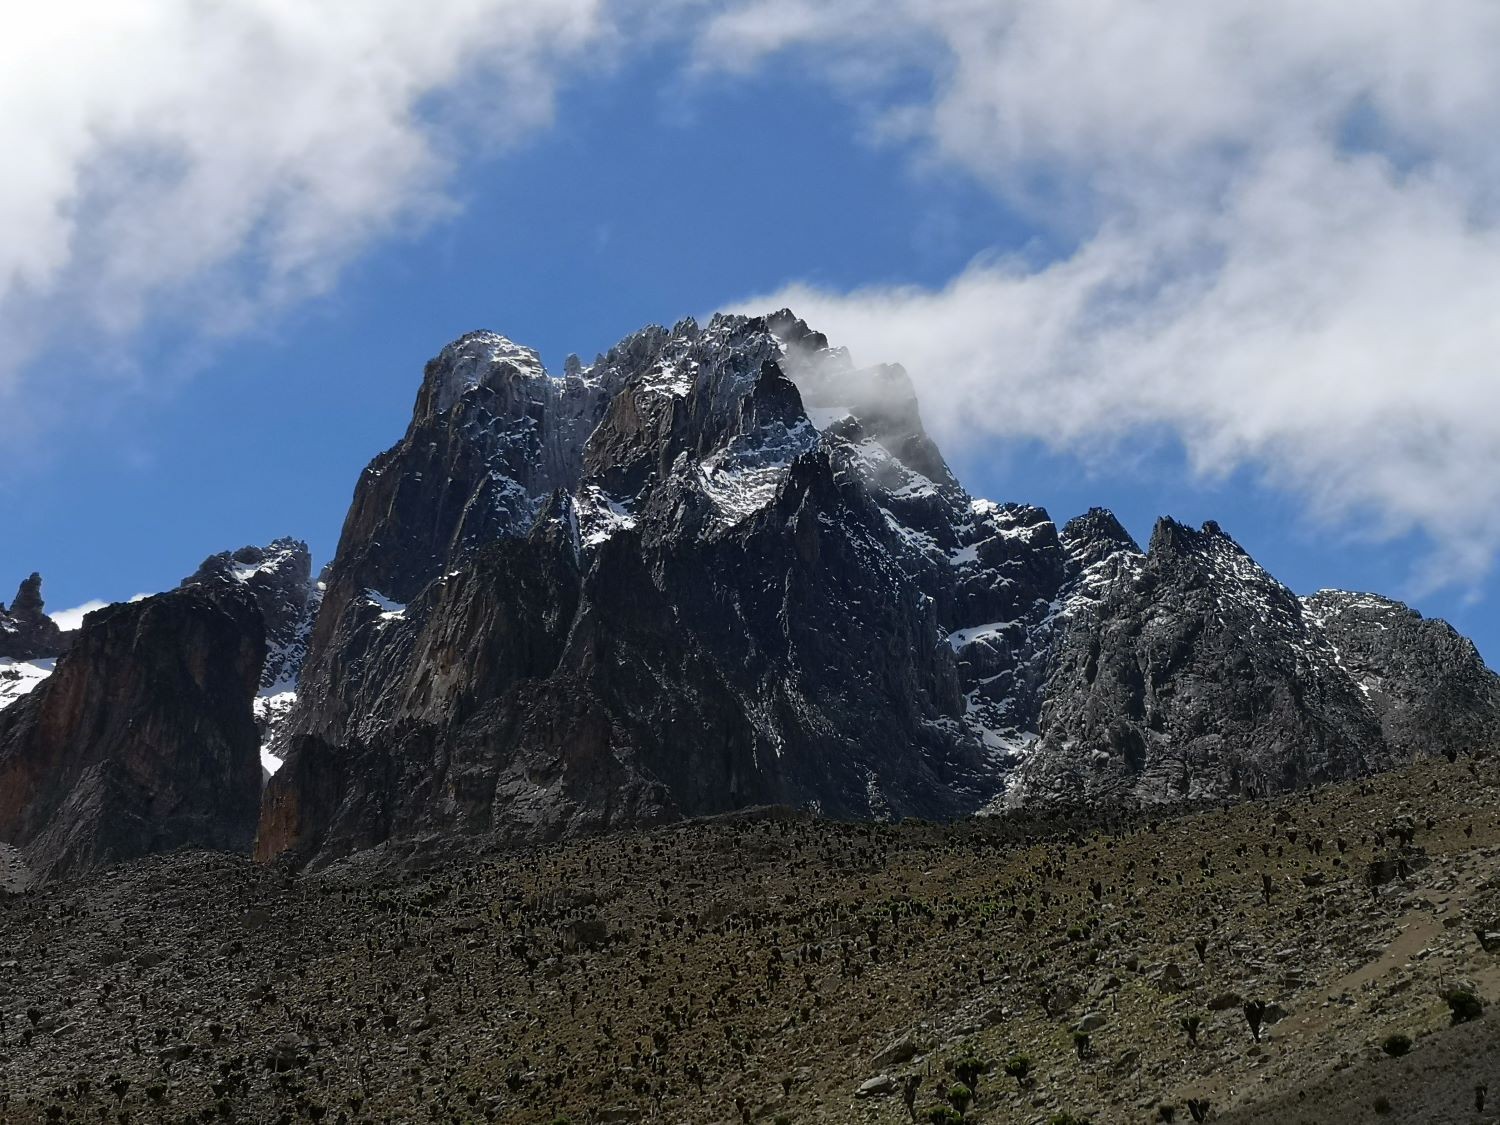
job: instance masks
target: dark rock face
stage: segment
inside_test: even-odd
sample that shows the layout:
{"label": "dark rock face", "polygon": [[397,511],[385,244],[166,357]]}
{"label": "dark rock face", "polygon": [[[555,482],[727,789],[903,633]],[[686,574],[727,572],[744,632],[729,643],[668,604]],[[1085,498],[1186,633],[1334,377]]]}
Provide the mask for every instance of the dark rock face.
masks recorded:
{"label": "dark rock face", "polygon": [[64,633],[44,611],[44,604],[41,594],[42,577],[34,572],[21,583],[14,600],[8,609],[0,602],[0,658],[19,660],[56,657],[62,652],[66,642]]}
{"label": "dark rock face", "polygon": [[1324,590],[1304,601],[1306,613],[1322,628],[1336,652],[1340,667],[1351,677],[1379,721],[1386,743],[1399,757],[1408,758],[1459,752],[1500,740],[1500,680],[1484,664],[1473,644],[1444,622],[1426,619],[1405,605],[1374,595]]}
{"label": "dark rock face", "polygon": [[[910,381],[899,367],[862,368],[789,313],[645,329],[560,379],[547,376],[534,352],[487,332],[461,337],[427,366],[408,433],[361,475],[308,646],[297,702],[273,741],[288,763],[267,788],[257,852],[323,860],[361,848],[463,837],[513,844],[766,803],[790,804],[841,817],[955,817],[1004,801],[1100,798],[1152,801],[1275,790],[1377,769],[1413,752],[1391,712],[1435,693],[1474,714],[1452,725],[1454,741],[1485,738],[1495,676],[1427,623],[1367,659],[1389,683],[1378,699],[1346,665],[1353,619],[1305,606],[1212,524],[1197,531],[1164,519],[1144,554],[1109,512],[1094,510],[1059,531],[1042,509],[969,498],[925,432]],[[1405,674],[1414,660],[1433,672],[1430,685]]]}
{"label": "dark rock face", "polygon": [[267,749],[261,758],[266,780],[280,761],[269,754],[269,746],[278,741],[280,728],[295,702],[301,668],[306,656],[314,618],[321,598],[321,589],[311,578],[311,555],[306,543],[292,538],[280,538],[265,546],[248,546],[210,556],[182,583],[182,588],[238,583],[253,597],[261,613],[266,639],[266,655],[254,704],[254,714],[262,746]]}
{"label": "dark rock face", "polygon": [[254,598],[264,621],[267,656],[260,679],[262,688],[274,690],[279,685],[294,685],[306,652],[311,613],[316,609],[317,593],[311,574],[311,555],[306,543],[292,538],[280,538],[265,546],[249,546],[210,556],[182,584],[184,588],[232,582],[242,584]]}
{"label": "dark rock face", "polygon": [[1375,717],[1343,669],[1327,636],[1305,615],[1298,598],[1264,571],[1214,523],[1197,531],[1168,519],[1160,520],[1144,556],[1094,513],[1091,526],[1070,525],[1064,535],[1084,569],[1065,601],[1040,726],[1041,738],[1013,794],[1019,800],[1122,798],[1149,801],[1264,793],[1355,775],[1393,761]]}
{"label": "dark rock face", "polygon": [[184,846],[246,851],[253,841],[260,788],[256,730],[250,707],[265,655],[264,629],[255,599],[237,583],[204,584],[91,613],[52,676],[0,714],[0,841],[21,849],[32,871],[43,878],[71,874],[100,864]]}

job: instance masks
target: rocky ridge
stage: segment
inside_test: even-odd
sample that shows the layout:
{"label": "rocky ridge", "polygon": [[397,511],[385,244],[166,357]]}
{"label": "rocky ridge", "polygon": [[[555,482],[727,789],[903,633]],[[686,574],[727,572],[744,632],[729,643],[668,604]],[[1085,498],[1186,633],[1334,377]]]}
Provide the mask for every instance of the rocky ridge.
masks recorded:
{"label": "rocky ridge", "polygon": [[19,852],[33,876],[44,879],[73,874],[116,861],[186,846],[247,852],[253,839],[260,788],[256,760],[257,737],[250,706],[265,654],[264,627],[254,599],[237,584],[225,582],[176,591],[91,612],[50,676],[0,713],[0,842]]}
{"label": "rocky ridge", "polygon": [[277,731],[295,703],[301,668],[305,659],[313,622],[321,599],[321,584],[312,580],[312,556],[305,541],[282,537],[263,547],[252,545],[210,556],[182,584],[181,589],[227,582],[241,585],[252,595],[260,611],[265,630],[266,653],[253,706],[256,725],[260,732],[262,769],[267,780],[282,763],[270,750],[277,740]]}
{"label": "rocky ridge", "polygon": [[[586,365],[573,356],[559,379],[531,351],[490,332],[462,336],[427,365],[406,435],[361,474],[335,557],[316,583],[307,546],[291,538],[210,556],[175,593],[246,599],[255,611],[244,642],[265,647],[252,704],[266,789],[258,820],[256,854],[323,863],[368,848],[405,860],[456,847],[512,846],[769,804],[845,819],[952,818],[1026,804],[1169,802],[1261,794],[1362,775],[1426,755],[1461,753],[1493,742],[1500,727],[1500,682],[1464,638],[1388,599],[1327,591],[1299,600],[1218,527],[1160,520],[1144,552],[1108,511],[1096,508],[1059,529],[1042,508],[971,497],[924,430],[911,382],[899,365],[863,367],[789,312],[643,329]],[[99,691],[148,709],[176,674],[166,653],[157,661],[93,662]],[[2,618],[29,653],[67,643],[44,615],[35,576]],[[177,656],[215,663],[205,676],[237,680],[244,646],[185,639]],[[49,662],[0,665],[0,707],[46,679]],[[194,736],[185,710],[168,744]]]}
{"label": "rocky ridge", "polygon": [[41,596],[41,575],[34,573],[22,582],[10,607],[0,603],[0,710],[31,691],[50,674],[58,656],[66,646],[69,638],[44,611],[45,604]]}
{"label": "rocky ridge", "polygon": [[1380,724],[1384,740],[1393,754],[1404,757],[1445,752],[1450,748],[1478,745],[1494,740],[1500,725],[1500,683],[1484,664],[1473,644],[1444,622],[1427,618],[1401,603],[1375,595],[1326,590],[1303,600],[1305,613],[1329,640],[1340,668],[1351,678]]}
{"label": "rocky ridge", "polygon": [[[319,861],[389,842],[405,850],[459,837],[509,845],[760,804],[785,804],[846,818],[951,817],[1015,803],[1110,799],[1148,802],[1268,792],[1363,774],[1421,754],[1469,748],[1500,730],[1500,680],[1440,622],[1393,629],[1361,612],[1336,610],[1333,594],[1299,601],[1213,523],[1196,530],[1164,518],[1143,552],[1109,513],[1096,509],[1059,530],[1043,509],[970,497],[924,430],[911,383],[899,366],[864,367],[788,312],[643,329],[586,366],[574,357],[556,379],[533,352],[492,333],[470,333],[428,364],[406,436],[361,475],[312,632],[299,698],[275,738],[289,765],[268,787],[257,848],[264,858],[289,853]],[[1415,699],[1440,698],[1462,713],[1417,741],[1402,714]]]}
{"label": "rocky ridge", "polygon": [[0,602],[0,658],[22,661],[40,658],[55,658],[65,648],[65,634],[44,611],[45,604],[41,595],[42,578],[34,572],[20,584],[16,595],[9,608]]}

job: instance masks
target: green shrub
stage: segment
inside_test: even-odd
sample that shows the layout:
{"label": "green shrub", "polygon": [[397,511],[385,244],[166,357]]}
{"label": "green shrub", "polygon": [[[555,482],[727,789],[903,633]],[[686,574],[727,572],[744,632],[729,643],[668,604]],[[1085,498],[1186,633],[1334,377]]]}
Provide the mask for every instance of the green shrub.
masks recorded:
{"label": "green shrub", "polygon": [[1392,1058],[1399,1058],[1408,1054],[1412,1046],[1412,1041],[1410,1037],[1404,1034],[1396,1033],[1385,1038],[1381,1045],[1384,1052]]}
{"label": "green shrub", "polygon": [[1485,1006],[1483,1000],[1471,989],[1463,987],[1456,987],[1444,991],[1441,995],[1449,1007],[1452,1025],[1478,1020],[1482,1014]]}
{"label": "green shrub", "polygon": [[961,1083],[954,1083],[947,1092],[948,1101],[960,1115],[964,1113],[973,1099],[973,1092],[968,1086]]}
{"label": "green shrub", "polygon": [[969,1052],[951,1064],[951,1070],[960,1081],[972,1090],[977,1090],[978,1080],[991,1069],[991,1063],[981,1059]]}

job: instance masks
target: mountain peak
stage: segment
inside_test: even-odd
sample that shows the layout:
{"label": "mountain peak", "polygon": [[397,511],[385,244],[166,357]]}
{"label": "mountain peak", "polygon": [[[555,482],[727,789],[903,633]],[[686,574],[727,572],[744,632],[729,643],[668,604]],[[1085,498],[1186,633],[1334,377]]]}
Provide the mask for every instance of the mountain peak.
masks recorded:
{"label": "mountain peak", "polygon": [[445,346],[428,366],[423,392],[428,408],[437,413],[448,412],[469,390],[490,385],[508,376],[525,380],[544,378],[548,375],[538,352],[493,331],[477,330],[467,333]]}
{"label": "mountain peak", "polygon": [[798,317],[790,309],[784,308],[762,318],[768,330],[779,340],[789,347],[805,351],[817,351],[826,349],[830,346],[828,339],[825,335],[810,328],[805,321]]}
{"label": "mountain peak", "polygon": [[[8,611],[11,616],[21,618],[34,619],[42,615],[44,603],[41,594],[42,579],[40,573],[34,572],[20,583],[15,598]],[[5,611],[5,607],[0,603],[0,612]]]}
{"label": "mountain peak", "polygon": [[1218,522],[1210,520],[1196,528],[1168,516],[1161,516],[1154,527],[1146,554],[1153,557],[1175,557],[1201,555],[1241,556],[1247,560],[1251,557],[1238,542],[1222,528]]}
{"label": "mountain peak", "polygon": [[243,586],[254,598],[263,616],[268,654],[262,670],[263,687],[289,687],[305,654],[310,613],[318,596],[311,577],[311,554],[305,541],[283,536],[264,546],[250,545],[209,556],[182,584],[182,588],[220,585]]}
{"label": "mountain peak", "polygon": [[1094,564],[1122,550],[1135,555],[1141,554],[1141,549],[1111,510],[1100,507],[1095,507],[1069,521],[1062,530],[1061,539],[1071,555],[1084,567]]}
{"label": "mountain peak", "polygon": [[[267,771],[258,855],[292,852],[321,861],[359,848],[475,838],[503,846],[774,803],[847,818],[951,818],[1015,802],[1069,799],[1155,801],[1261,792],[1354,775],[1428,749],[1398,716],[1419,711],[1442,747],[1473,746],[1500,711],[1500,683],[1454,633],[1391,604],[1327,593],[1300,602],[1211,520],[1195,528],[1163,516],[1145,554],[1111,511],[1094,507],[1059,529],[1043,508],[970,497],[924,429],[913,382],[898,364],[862,366],[789,310],[644,326],[585,366],[574,356],[554,378],[534,351],[492,331],[464,334],[428,362],[407,430],[361,474],[326,581],[313,584],[307,544],[288,538],[211,555],[175,594],[138,613],[184,612],[197,600],[247,605],[268,643],[252,705]],[[171,686],[177,667],[160,652],[122,664]],[[41,614],[39,583],[28,579],[5,622]],[[0,669],[19,698],[46,669]],[[142,706],[157,707],[163,693],[141,680]],[[101,622],[137,620],[117,606]]]}

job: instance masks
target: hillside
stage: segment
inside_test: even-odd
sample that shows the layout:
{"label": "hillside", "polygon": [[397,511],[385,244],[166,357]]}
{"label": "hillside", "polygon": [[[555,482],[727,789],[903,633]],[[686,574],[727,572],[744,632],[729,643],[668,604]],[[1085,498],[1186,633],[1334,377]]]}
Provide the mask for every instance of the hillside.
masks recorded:
{"label": "hillside", "polygon": [[[1440,761],[1292,796],[1090,827],[1055,818],[1014,815],[947,826],[838,824],[772,810],[434,865],[428,872],[393,876],[383,849],[311,874],[203,852],[156,857],[0,902],[8,970],[0,984],[6,1120],[178,1120],[222,1114],[237,1120],[784,1121],[903,1122],[905,1078],[920,1076],[913,1104],[925,1121],[966,1056],[997,1065],[978,1077],[965,1122],[1044,1122],[1064,1111],[1102,1123],[1190,1119],[1189,1098],[1209,1101],[1215,1121],[1377,1121],[1376,1099],[1388,1099],[1393,1121],[1475,1122],[1474,1086],[1500,1087],[1494,1018],[1452,1029],[1441,990],[1461,985],[1500,1000],[1500,955],[1484,952],[1475,932],[1500,931],[1500,761]],[[1243,1002],[1267,1003],[1263,1043],[1252,1042]],[[1379,1044],[1398,1033],[1415,1041],[1407,1059],[1385,1058]],[[1019,1054],[1031,1060],[1023,1085],[1001,1071]],[[1182,1021],[1201,1019],[1194,1046]]]}

